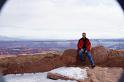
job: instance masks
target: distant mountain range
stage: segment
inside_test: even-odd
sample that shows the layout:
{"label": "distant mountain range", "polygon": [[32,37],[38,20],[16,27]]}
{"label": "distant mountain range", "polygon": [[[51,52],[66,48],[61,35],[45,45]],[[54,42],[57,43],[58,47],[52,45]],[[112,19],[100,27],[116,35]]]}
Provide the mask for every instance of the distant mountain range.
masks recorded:
{"label": "distant mountain range", "polygon": [[[69,40],[59,39],[61,40],[57,39],[30,39],[16,38],[12,37],[2,36],[0,34],[0,41],[78,41],[75,39],[76,40],[71,39],[73,40]],[[116,39],[90,39],[93,41],[100,41],[100,40],[104,41],[108,40],[106,41],[124,41],[124,38],[120,38]]]}
{"label": "distant mountain range", "polygon": [[4,36],[0,36],[0,41],[14,41],[21,40],[23,39],[9,37]]}

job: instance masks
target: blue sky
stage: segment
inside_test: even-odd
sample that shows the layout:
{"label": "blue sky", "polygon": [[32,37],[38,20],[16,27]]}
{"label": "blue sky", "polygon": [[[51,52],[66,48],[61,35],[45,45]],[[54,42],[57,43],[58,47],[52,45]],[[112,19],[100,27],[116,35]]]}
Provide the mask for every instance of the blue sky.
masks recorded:
{"label": "blue sky", "polygon": [[81,37],[81,32],[86,32],[88,37],[91,38],[123,38],[124,36],[124,16],[123,12],[118,4],[115,0],[8,0],[7,4],[4,7],[0,16],[0,35],[4,36],[21,38],[28,39],[77,39]]}

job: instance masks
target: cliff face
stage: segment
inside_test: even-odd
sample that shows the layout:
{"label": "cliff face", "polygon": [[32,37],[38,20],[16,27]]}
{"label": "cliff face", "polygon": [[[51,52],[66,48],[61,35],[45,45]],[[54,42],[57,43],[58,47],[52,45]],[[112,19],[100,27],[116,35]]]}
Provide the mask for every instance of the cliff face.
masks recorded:
{"label": "cliff face", "polygon": [[[6,58],[0,59],[0,67],[4,68],[3,74],[16,73],[26,73],[39,72],[43,72],[51,70],[55,68],[61,67],[64,66],[76,66],[81,65],[79,66],[85,66],[90,65],[88,60],[86,57],[86,63],[87,64],[83,65],[81,62],[77,53],[77,50],[75,49],[68,49],[67,51],[66,49],[62,55],[53,53],[46,54],[32,55],[29,56],[29,55],[13,57]],[[96,64],[97,65],[104,66],[123,67],[124,67],[124,51],[114,50],[108,49],[102,46],[96,46],[98,47],[93,47],[91,51],[91,53]]]}

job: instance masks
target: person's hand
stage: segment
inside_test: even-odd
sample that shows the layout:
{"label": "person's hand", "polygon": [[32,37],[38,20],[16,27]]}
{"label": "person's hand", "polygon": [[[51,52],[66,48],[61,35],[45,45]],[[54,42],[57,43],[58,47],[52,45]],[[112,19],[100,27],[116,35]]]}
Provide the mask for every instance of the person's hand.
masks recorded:
{"label": "person's hand", "polygon": [[79,50],[83,52],[84,52],[84,49]]}
{"label": "person's hand", "polygon": [[86,53],[89,51],[85,50],[85,54]]}

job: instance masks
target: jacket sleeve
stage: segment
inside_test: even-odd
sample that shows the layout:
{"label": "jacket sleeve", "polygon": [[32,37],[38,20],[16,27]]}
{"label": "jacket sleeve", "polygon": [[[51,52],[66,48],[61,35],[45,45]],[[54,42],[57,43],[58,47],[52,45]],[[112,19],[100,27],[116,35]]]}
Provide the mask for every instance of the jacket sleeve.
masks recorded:
{"label": "jacket sleeve", "polygon": [[82,43],[81,40],[79,40],[77,46],[77,47],[79,51],[82,47]]}
{"label": "jacket sleeve", "polygon": [[88,39],[86,47],[87,47],[87,51],[90,51],[91,49],[91,42],[88,40],[90,39]]}

